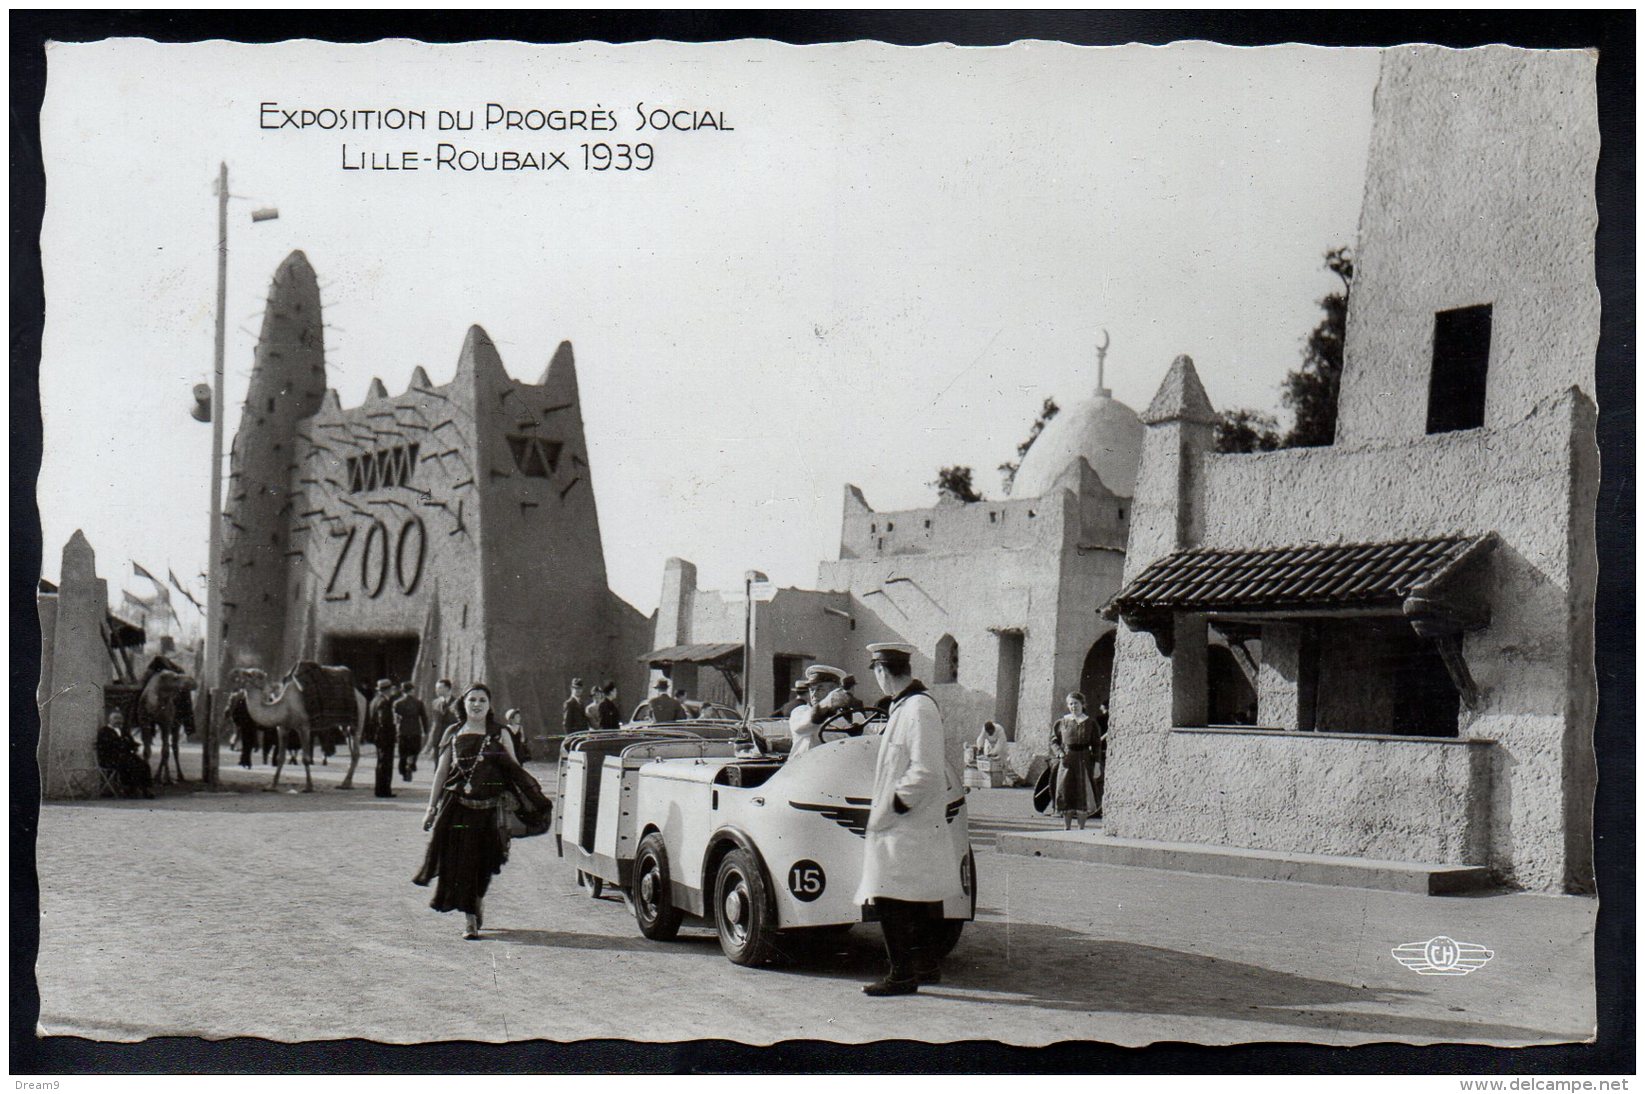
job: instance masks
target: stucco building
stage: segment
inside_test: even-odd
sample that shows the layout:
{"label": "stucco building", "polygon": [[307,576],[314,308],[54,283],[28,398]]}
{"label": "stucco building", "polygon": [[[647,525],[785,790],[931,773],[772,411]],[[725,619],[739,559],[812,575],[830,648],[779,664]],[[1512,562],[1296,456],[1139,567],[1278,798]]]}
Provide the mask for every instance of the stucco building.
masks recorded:
{"label": "stucco building", "polygon": [[278,673],[303,658],[350,666],[363,684],[382,676],[415,680],[426,692],[439,677],[491,683],[500,707],[521,707],[529,725],[556,726],[568,678],[613,679],[627,696],[639,692],[652,621],[609,591],[571,344],[562,342],[536,384],[512,379],[483,329],[470,327],[451,383],[436,387],[419,365],[406,392],[392,396],[374,379],[363,405],[346,409],[326,386],[323,332],[316,274],[298,251],[275,274],[232,457],[222,562],[223,614],[222,670],[251,664]]}
{"label": "stucco building", "polygon": [[[1594,371],[1600,312],[1594,277],[1594,178],[1599,144],[1593,58],[1583,53],[1410,47],[1385,54],[1376,100],[1334,445],[1261,454],[1220,456],[1212,451],[1213,410],[1187,357],[1174,363],[1148,411],[1122,590],[1108,610],[1124,621],[1117,643],[1107,806],[1108,835],[1287,852],[1481,866],[1508,883],[1539,890],[1589,890],[1593,880],[1595,499],[1598,479]],[[1211,659],[1220,645],[1256,701],[1255,726],[1235,726]]]}
{"label": "stucco building", "polygon": [[[864,698],[875,698],[865,644],[900,640],[916,646],[915,673],[930,686],[948,719],[975,732],[990,718],[1003,724],[1012,741],[1011,762],[1020,771],[1046,750],[1050,727],[1067,691],[1080,687],[1096,702],[1107,700],[1115,627],[1091,609],[1118,591],[1143,428],[1134,410],[1113,399],[1099,375],[1095,391],[1051,421],[1023,459],[1011,499],[877,512],[855,486],[846,485],[838,558],[820,563],[816,590],[782,589],[754,608],[751,684],[755,711],[765,713],[781,704],[807,664],[821,660],[856,674]],[[695,567],[677,558],[666,566],[651,663],[706,697],[732,699],[728,681],[713,666],[740,673],[744,627],[743,590],[716,592],[697,589]]]}

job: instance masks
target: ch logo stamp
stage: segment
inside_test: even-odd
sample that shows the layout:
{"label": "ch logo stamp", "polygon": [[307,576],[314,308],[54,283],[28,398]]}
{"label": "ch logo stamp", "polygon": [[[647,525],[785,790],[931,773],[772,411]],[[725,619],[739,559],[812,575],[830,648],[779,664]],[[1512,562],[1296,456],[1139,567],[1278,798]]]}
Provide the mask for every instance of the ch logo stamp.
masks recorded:
{"label": "ch logo stamp", "polygon": [[1494,957],[1494,952],[1480,945],[1460,942],[1446,936],[1437,936],[1427,941],[1404,944],[1393,948],[1391,952],[1393,957],[1408,969],[1422,975],[1464,976],[1482,967]]}

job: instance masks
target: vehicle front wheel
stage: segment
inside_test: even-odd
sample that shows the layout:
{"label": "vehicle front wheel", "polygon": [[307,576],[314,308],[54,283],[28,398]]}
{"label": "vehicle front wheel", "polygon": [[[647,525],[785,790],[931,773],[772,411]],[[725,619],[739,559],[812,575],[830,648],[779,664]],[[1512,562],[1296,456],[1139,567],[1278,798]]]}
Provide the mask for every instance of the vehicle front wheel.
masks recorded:
{"label": "vehicle front wheel", "polygon": [[758,863],[749,852],[737,848],[728,853],[720,863],[715,882],[715,917],[722,950],[733,963],[745,966],[765,965],[776,956],[775,914],[766,884]]}
{"label": "vehicle front wheel", "polygon": [[632,892],[632,904],[639,929],[646,938],[659,941],[671,941],[677,937],[684,915],[672,902],[671,877],[665,841],[659,833],[653,832],[642,839],[636,854]]}
{"label": "vehicle front wheel", "polygon": [[602,896],[604,883],[601,878],[579,870],[576,879],[578,887],[582,889],[593,899],[598,899]]}
{"label": "vehicle front wheel", "polygon": [[946,958],[956,947],[961,937],[966,921],[960,920],[945,920],[939,933],[937,942],[939,957]]}

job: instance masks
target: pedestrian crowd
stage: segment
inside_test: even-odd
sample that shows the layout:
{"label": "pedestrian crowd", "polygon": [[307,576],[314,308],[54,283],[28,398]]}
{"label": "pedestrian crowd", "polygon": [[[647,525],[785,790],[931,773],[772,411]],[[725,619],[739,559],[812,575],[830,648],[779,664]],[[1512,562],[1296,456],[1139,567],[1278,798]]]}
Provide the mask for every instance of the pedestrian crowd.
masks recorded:
{"label": "pedestrian crowd", "polygon": [[[774,717],[788,720],[791,760],[821,745],[824,729],[881,733],[864,836],[864,863],[855,901],[872,908],[883,932],[888,966],[885,976],[863,988],[870,997],[909,994],[941,979],[941,960],[953,941],[945,936],[944,900],[970,884],[951,850],[946,814],[956,794],[965,794],[965,771],[980,758],[1003,761],[1011,743],[1009,729],[989,720],[975,739],[945,730],[942,714],[927,687],[912,676],[912,647],[897,642],[869,645],[873,677],[883,697],[871,708],[854,694],[855,678],[832,665],[811,664]],[[366,711],[365,738],[376,746],[374,794],[393,799],[393,775],[412,783],[422,757],[433,760],[434,772],[422,825],[430,837],[414,883],[433,887],[432,909],[463,912],[463,938],[481,938],[484,896],[508,859],[511,840],[548,831],[553,805],[524,765],[531,760],[530,739],[521,709],[510,709],[499,719],[492,690],[478,681],[456,695],[452,680],[440,679],[428,704],[419,698],[411,682],[379,679]],[[1068,693],[1065,712],[1050,728],[1050,762],[1035,790],[1036,808],[1061,815],[1067,828],[1100,816],[1107,730],[1107,709],[1089,710],[1084,694]],[[564,735],[623,728],[617,686],[610,680],[592,687],[574,677],[560,713]],[[110,784],[123,793],[151,794],[147,769],[118,711],[98,733],[98,760]],[[663,677],[634,713],[634,721],[669,724],[711,715],[710,703],[688,705],[687,693]]]}

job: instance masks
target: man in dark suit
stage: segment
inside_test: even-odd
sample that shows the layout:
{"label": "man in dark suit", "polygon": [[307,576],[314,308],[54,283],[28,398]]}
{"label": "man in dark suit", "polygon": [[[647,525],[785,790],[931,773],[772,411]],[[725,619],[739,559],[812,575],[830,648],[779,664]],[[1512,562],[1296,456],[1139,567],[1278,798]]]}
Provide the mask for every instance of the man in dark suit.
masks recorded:
{"label": "man in dark suit", "polygon": [[398,698],[393,703],[393,716],[396,727],[399,753],[399,770],[404,782],[410,782],[416,770],[418,758],[427,726],[427,717],[424,705],[416,696],[413,684],[408,681],[401,685]]}
{"label": "man in dark suit", "polygon": [[590,721],[586,713],[587,700],[584,694],[584,681],[580,678],[573,678],[570,683],[570,695],[564,703],[562,717],[562,729],[564,734],[568,736],[574,733],[584,732],[590,728]]}
{"label": "man in dark suit", "polygon": [[152,777],[147,765],[138,754],[138,747],[125,728],[123,713],[118,710],[110,710],[106,724],[99,728],[94,745],[99,766],[112,777],[123,795],[134,796],[139,793],[146,798],[153,798]]}
{"label": "man in dark suit", "polygon": [[393,681],[385,678],[377,681],[377,693],[368,705],[367,720],[368,734],[376,746],[377,754],[374,793],[379,798],[396,797],[391,788],[394,771],[394,757],[397,738],[393,708],[398,693]]}
{"label": "man in dark suit", "polygon": [[621,713],[617,703],[617,685],[613,682],[607,681],[602,690],[602,696],[598,704],[599,728],[603,730],[614,730],[621,728]]}
{"label": "man in dark suit", "polygon": [[427,747],[430,756],[437,760],[443,735],[448,727],[455,721],[460,720],[460,712],[454,710],[453,684],[451,680],[443,678],[436,683],[435,697],[429,712],[429,729],[427,735]]}
{"label": "man in dark suit", "polygon": [[652,723],[670,723],[684,720],[687,716],[683,705],[671,695],[671,683],[665,678],[657,681],[653,698],[649,700]]}

